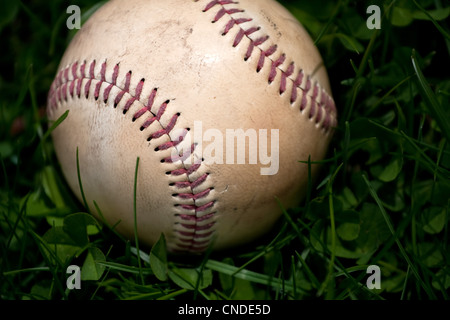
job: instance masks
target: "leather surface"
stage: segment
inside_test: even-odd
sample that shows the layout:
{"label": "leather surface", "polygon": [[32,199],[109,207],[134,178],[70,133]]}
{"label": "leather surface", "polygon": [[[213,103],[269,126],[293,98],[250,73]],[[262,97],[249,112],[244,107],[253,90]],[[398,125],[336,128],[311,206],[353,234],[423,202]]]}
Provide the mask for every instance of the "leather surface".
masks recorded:
{"label": "leather surface", "polygon": [[[110,225],[117,224],[117,230],[133,240],[134,236],[133,195],[136,160],[140,158],[137,185],[137,218],[139,239],[145,244],[152,245],[164,232],[170,249],[176,251],[200,252],[210,245],[217,249],[232,247],[255,239],[269,230],[281,214],[277,199],[287,208],[297,204],[304,196],[308,174],[307,165],[298,162],[311,158],[313,162],[324,157],[337,120],[326,72],[319,54],[307,33],[288,11],[272,0],[208,1],[164,0],[112,0],[93,15],[73,39],[61,61],[60,69],[49,95],[48,114],[52,122],[69,109],[69,117],[52,133],[56,152],[67,180],[74,193],[81,199],[77,177],[76,152],[78,147],[81,175],[84,191],[91,209],[95,200]],[[225,138],[227,129],[268,130],[269,142],[271,129],[279,130],[279,169],[276,175],[261,175],[261,164],[249,164],[249,154],[245,164],[216,164],[201,160],[204,151],[212,142],[195,140],[194,122],[201,122],[203,133],[210,129],[219,130]],[[165,160],[171,157],[173,151],[188,150],[192,143],[192,154],[172,163]],[[275,53],[261,59],[262,51],[269,51],[276,46]],[[249,46],[254,47],[248,60]],[[250,33],[237,40],[244,31]],[[319,168],[313,165],[313,176]],[[267,40],[260,44],[260,39],[268,36]],[[275,61],[282,62],[274,68]]]}

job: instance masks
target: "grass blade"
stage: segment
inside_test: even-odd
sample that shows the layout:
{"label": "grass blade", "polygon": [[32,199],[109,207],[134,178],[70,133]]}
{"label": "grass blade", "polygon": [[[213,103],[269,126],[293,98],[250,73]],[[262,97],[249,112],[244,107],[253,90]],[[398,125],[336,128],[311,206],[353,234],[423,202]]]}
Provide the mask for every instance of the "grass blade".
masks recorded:
{"label": "grass blade", "polygon": [[148,275],[153,275],[151,268],[143,268],[135,267],[118,263],[112,262],[96,261],[96,263],[100,265],[116,271],[129,273],[141,275],[145,274]]}
{"label": "grass blade", "polygon": [[88,213],[91,213],[85,195],[84,191],[81,177],[81,173],[79,159],[79,149],[77,146],[76,155],[77,174],[79,185],[80,191],[83,202],[84,205]]}
{"label": "grass blade", "polygon": [[444,37],[448,42],[450,39],[450,34],[440,26],[437,22],[423,7],[418,4],[416,0],[413,0],[414,3],[420,11],[422,11],[431,21],[436,27],[440,33],[444,36]]}
{"label": "grass blade", "polygon": [[44,135],[41,140],[41,144],[46,141],[52,132],[64,121],[65,121],[69,114],[69,111],[71,110],[67,110],[64,114],[59,117],[51,126]]}
{"label": "grass blade", "polygon": [[311,281],[312,284],[314,288],[319,288],[320,286],[320,284],[318,280],[309,267],[306,263],[301,254],[300,254],[296,251],[295,253],[300,261],[301,265],[304,269],[306,274]]}
{"label": "grass blade", "polygon": [[10,271],[4,272],[3,273],[4,276],[8,276],[17,274],[22,273],[31,272],[35,272],[50,271],[50,268],[48,267],[36,267],[34,268],[28,268],[17,270]]}
{"label": "grass blade", "polygon": [[383,216],[392,235],[393,236],[402,256],[403,256],[412,272],[413,272],[417,280],[425,291],[426,291],[429,297],[433,299],[437,299],[435,295],[431,288],[422,280],[416,267],[412,262],[407,253],[405,249],[400,241],[397,236],[394,228],[386,211],[385,210],[383,205],[371,183],[365,175],[363,175],[363,178],[368,187],[370,193],[373,198],[377,204]]}
{"label": "grass blade", "polygon": [[135,175],[134,180],[134,196],[133,203],[134,221],[134,225],[135,241],[137,254],[139,270],[140,270],[140,276],[141,284],[144,285],[144,278],[142,272],[142,268],[140,255],[139,244],[137,225],[137,183],[138,173],[140,158],[138,157],[136,161]]}
{"label": "grass blade", "polygon": [[439,103],[434,93],[431,89],[423,74],[416,57],[416,53],[414,49],[411,58],[414,69],[425,99],[427,101],[428,109],[431,115],[438,124],[447,140],[450,140],[450,119],[444,109]]}
{"label": "grass blade", "polygon": [[333,199],[333,192],[332,186],[335,178],[343,166],[342,163],[336,170],[333,175],[329,180],[327,190],[328,188],[328,195],[329,205],[330,217],[331,239],[331,257],[329,262],[328,271],[326,278],[318,292],[319,297],[328,285],[332,278],[333,272],[335,266],[336,250],[336,238],[337,240],[335,217]]}
{"label": "grass blade", "polygon": [[[239,270],[239,268],[234,266],[229,265],[218,261],[212,260],[208,260],[205,267],[218,272],[244,280],[264,285],[269,286],[277,290],[283,286],[283,282],[276,278],[276,280],[269,276],[251,271],[244,269]],[[294,288],[292,281],[283,281],[285,290],[289,292],[293,292]],[[297,286],[296,290],[299,291],[300,290]]]}

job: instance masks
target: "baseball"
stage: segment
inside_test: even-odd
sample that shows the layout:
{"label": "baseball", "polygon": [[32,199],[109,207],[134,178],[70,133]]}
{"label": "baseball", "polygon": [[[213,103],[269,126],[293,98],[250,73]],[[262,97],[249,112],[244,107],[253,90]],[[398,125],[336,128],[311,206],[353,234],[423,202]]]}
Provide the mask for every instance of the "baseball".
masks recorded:
{"label": "baseball", "polygon": [[[81,182],[87,204],[96,217],[130,239],[135,240],[135,222],[140,243],[151,247],[164,233],[169,251],[176,253],[201,253],[210,248],[218,250],[234,247],[254,240],[270,230],[282,214],[282,210],[298,205],[306,192],[308,181],[308,165],[301,161],[317,161],[324,158],[337,121],[337,114],[324,64],[310,37],[297,20],[275,0],[111,0],[99,9],[85,24],[72,40],[63,57],[49,93],[47,112],[51,124],[68,111],[68,116],[52,133],[56,154],[69,186],[82,203]],[[319,165],[311,165],[312,177],[317,175]]]}

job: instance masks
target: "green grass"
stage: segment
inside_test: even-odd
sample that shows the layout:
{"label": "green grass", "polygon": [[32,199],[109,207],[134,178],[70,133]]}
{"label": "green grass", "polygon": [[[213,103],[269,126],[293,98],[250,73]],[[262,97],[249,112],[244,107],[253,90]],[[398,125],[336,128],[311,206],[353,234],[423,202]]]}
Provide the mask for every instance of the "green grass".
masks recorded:
{"label": "green grass", "polygon": [[[64,1],[27,1],[3,1],[0,16],[0,34],[3,46],[0,57],[0,299],[108,300],[113,299],[136,300],[167,300],[252,299],[291,300],[295,299],[380,300],[449,299],[450,277],[449,228],[450,188],[450,82],[449,71],[450,45],[448,21],[450,10],[448,2],[437,0],[409,1],[358,1],[352,0],[282,1],[306,27],[319,47],[328,70],[339,112],[339,125],[317,184],[308,186],[307,199],[296,208],[286,211],[274,231],[255,243],[227,252],[208,252],[204,256],[192,259],[167,255],[164,237],[152,248],[136,247],[106,226],[101,226],[74,197],[65,182],[55,157],[49,134],[55,126],[49,128],[44,115],[47,94],[62,54],[73,33],[66,29],[66,5]],[[378,3],[382,10],[382,30],[369,30],[366,26],[367,6]],[[66,286],[68,265],[81,266],[82,289],[70,291]],[[366,287],[368,265],[378,265],[381,270],[381,290]],[[98,4],[96,0],[77,1],[84,13]],[[88,210],[101,213],[95,203]]]}

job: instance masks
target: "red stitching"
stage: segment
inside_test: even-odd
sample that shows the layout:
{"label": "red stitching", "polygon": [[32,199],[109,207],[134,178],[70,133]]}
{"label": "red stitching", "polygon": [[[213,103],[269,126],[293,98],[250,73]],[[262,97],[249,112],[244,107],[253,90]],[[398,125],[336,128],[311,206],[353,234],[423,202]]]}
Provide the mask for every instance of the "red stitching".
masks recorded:
{"label": "red stitching", "polygon": [[183,193],[174,195],[174,196],[184,200],[189,199],[187,200],[191,199],[196,200],[207,197],[210,194],[211,190],[212,189],[207,189],[197,194],[189,193]]}
{"label": "red stitching", "polygon": [[184,134],[184,135],[178,137],[178,140],[171,141],[163,144],[159,146],[154,150],[156,151],[167,150],[171,148],[175,147],[180,144],[180,143],[184,141],[187,130],[186,130]]}
{"label": "red stitching", "polygon": [[213,201],[202,206],[188,205],[177,205],[180,207],[186,210],[191,211],[195,211],[196,213],[200,213],[206,211],[210,209],[214,206],[215,202]]}
{"label": "red stitching", "polygon": [[174,176],[178,176],[186,174],[186,175],[190,175],[194,173],[200,168],[200,164],[194,164],[196,165],[192,165],[189,169],[181,169],[175,170],[171,172],[169,173]]}
{"label": "red stitching", "polygon": [[208,11],[210,9],[215,6],[219,4],[221,5],[232,4],[236,4],[237,2],[230,0],[225,0],[219,1],[221,0],[216,0],[209,3],[204,10],[204,12]]}
{"label": "red stitching", "polygon": [[[141,125],[141,131],[147,130],[154,122],[159,122],[163,129],[152,133],[149,137],[148,141],[170,134],[176,126],[180,113],[174,114],[165,128],[160,122],[167,109],[170,100],[166,100],[159,108],[156,114],[152,111],[157,94],[158,88],[153,89],[148,98],[147,104],[140,102],[146,79],[142,79],[138,82],[134,94],[130,92],[132,77],[132,70],[126,74],[124,87],[120,88],[117,83],[120,69],[120,64],[115,64],[111,82],[107,82],[107,61],[103,62],[101,66],[99,77],[95,76],[96,59],[89,64],[87,75],[86,72],[87,62],[80,63],[76,62],[60,71],[55,78],[50,90],[48,100],[49,111],[56,109],[59,103],[68,102],[68,97],[81,99],[83,91],[82,82],[86,81],[84,88],[84,97],[88,100],[91,87],[95,82],[94,93],[95,100],[102,98],[105,103],[114,98],[114,109],[118,106],[126,94],[130,96],[124,106],[123,113],[127,113],[134,103],[138,102],[144,105],[133,117],[134,122],[148,113],[152,115]],[[211,201],[205,204],[197,205],[197,201],[205,198],[211,194],[213,188],[207,188],[197,193],[193,192],[208,180],[209,175],[205,174],[191,182],[191,176],[201,168],[201,162],[186,168],[176,169],[166,174],[173,176],[187,175],[186,180],[169,185],[179,190],[189,188],[190,192],[177,193],[172,196],[181,202],[173,206],[179,210],[185,211],[185,214],[175,214],[175,216],[191,224],[181,223],[174,223],[179,224],[187,231],[174,230],[179,238],[174,245],[173,251],[183,250],[194,252],[204,251],[209,245],[210,240],[204,240],[213,234],[215,212],[212,210],[216,201]],[[179,137],[163,143],[156,147],[155,152],[176,148],[187,136],[188,128]],[[197,145],[193,144],[190,150],[175,157],[165,158],[160,162],[171,163],[179,161],[184,165],[184,161],[190,157],[195,150]],[[114,97],[110,97],[113,87],[119,88],[120,92]],[[193,201],[193,204],[183,204],[187,201]],[[108,85],[104,89],[104,83]]]}
{"label": "red stitching", "polygon": [[[271,66],[268,82],[273,84],[280,70],[281,74],[280,95],[286,93],[288,79],[293,82],[293,86],[290,99],[292,105],[299,99],[298,90],[302,92],[300,110],[304,111],[308,105],[308,100],[311,100],[309,118],[316,118],[317,124],[323,120],[322,126],[326,131],[335,125],[336,108],[333,100],[316,82],[313,86],[311,80],[301,69],[295,79],[291,78],[295,71],[295,63],[291,63],[286,71],[280,69],[287,59],[285,54],[281,54],[277,59],[271,59],[278,50],[277,44],[264,51],[260,46],[269,40],[269,35],[253,40],[248,37],[262,28],[254,26],[244,29],[241,25],[254,20],[250,18],[236,18],[232,16],[245,11],[238,8],[225,8],[224,5],[239,4],[231,0],[216,0],[208,3],[202,12],[207,12],[217,5],[221,7],[211,22],[215,23],[229,15],[229,19],[222,34],[226,36],[236,25],[240,28],[233,42],[233,47],[237,47],[246,36],[251,41],[244,57],[246,61],[254,54],[256,47],[261,51],[256,71],[260,72],[265,66],[266,60],[270,60]],[[138,102],[144,105],[133,117],[134,122],[149,112],[152,116],[146,120],[141,127],[142,132],[150,127],[155,121],[159,122],[166,111],[170,100],[165,101],[159,108],[156,115],[152,110],[158,89],[153,89],[146,105],[140,101],[146,79],[141,79],[137,85],[134,93],[130,93],[132,70],[126,74],[124,87],[120,88],[117,84],[120,65],[116,64],[114,68],[111,83],[106,80],[107,66],[106,60],[102,65],[100,72],[100,79],[95,77],[96,60],[92,60],[88,68],[86,60],[80,64],[76,62],[58,73],[52,85],[49,95],[49,109],[57,108],[58,102],[68,101],[68,96],[82,98],[82,84],[85,79],[84,96],[88,100],[92,82],[97,81],[94,91],[94,97],[97,101],[101,97],[103,84],[110,83],[103,91],[103,100],[106,104],[111,99],[111,91],[115,87],[121,90],[114,98],[114,109],[118,106],[127,93],[131,98],[127,100],[122,112],[126,114],[134,103]],[[204,251],[210,245],[210,238],[214,232],[213,228],[215,215],[214,208],[216,201],[211,201],[197,206],[197,201],[204,199],[211,194],[214,188],[208,188],[197,193],[193,192],[208,180],[208,174],[204,174],[192,181],[191,177],[201,168],[201,162],[186,168],[177,169],[166,173],[171,176],[187,176],[187,180],[174,183],[169,186],[180,190],[189,188],[190,192],[177,193],[172,196],[181,202],[174,207],[187,213],[174,215],[182,221],[174,224],[182,226],[185,230],[176,230],[179,238],[175,245],[174,251],[182,250],[194,252]],[[165,128],[153,133],[149,137],[149,141],[170,134],[175,127],[180,114],[175,114]],[[176,148],[185,138],[187,130],[180,136],[156,147],[155,152]],[[195,150],[196,146],[194,143],[189,151],[176,157],[163,159],[161,162],[171,163],[178,160],[183,163]],[[194,204],[185,204],[186,201],[193,201]],[[70,81],[70,74],[74,78]]]}
{"label": "red stitching", "polygon": [[167,126],[167,127],[152,134],[149,138],[150,140],[155,139],[157,139],[165,135],[169,135],[171,131],[172,131],[176,124],[177,120],[179,116],[178,113],[171,118],[171,120]]}
{"label": "red stitching", "polygon": [[208,174],[205,174],[193,182],[188,181],[180,182],[176,182],[175,185],[178,188],[186,188],[188,187],[194,189],[200,185],[204,182],[205,182],[208,177]]}
{"label": "red stitching", "polygon": [[182,220],[187,221],[200,222],[207,221],[209,219],[213,218],[214,214],[208,214],[204,216],[199,218],[189,215],[179,215]]}
{"label": "red stitching", "polygon": [[[215,18],[214,19],[215,22],[219,21],[225,14],[229,14],[230,15],[236,13],[244,12],[243,10],[237,9],[232,9],[228,10],[224,8],[222,8],[217,14]],[[235,20],[234,22],[236,22]]]}
{"label": "red stitching", "polygon": [[[252,56],[256,48],[260,48],[260,55],[256,71],[260,72],[264,67],[266,59],[271,61],[271,69],[268,80],[269,84],[274,83],[279,71],[281,74],[281,82],[279,90],[281,96],[287,91],[287,84],[288,78],[293,84],[290,101],[293,105],[298,99],[298,93],[299,89],[303,93],[300,103],[300,111],[304,111],[308,105],[308,100],[310,100],[310,111],[308,115],[310,119],[315,118],[316,123],[320,123],[324,118],[323,114],[326,114],[325,119],[322,123],[322,127],[327,131],[337,124],[335,124],[335,116],[337,112],[333,99],[316,83],[312,85],[309,75],[303,89],[302,86],[305,76],[304,71],[300,69],[296,79],[291,78],[295,70],[295,65],[293,61],[285,72],[280,67],[286,62],[286,56],[283,52],[276,60],[271,58],[278,50],[277,45],[273,45],[267,50],[262,50],[261,45],[270,39],[266,36],[253,40],[249,36],[260,29],[260,27],[252,26],[245,29],[240,25],[254,20],[250,18],[235,18],[232,16],[245,11],[237,7],[233,8],[225,8],[224,5],[235,4],[239,2],[231,1],[221,1],[215,0],[208,3],[202,11],[207,12],[217,6],[221,6],[214,18],[212,22],[215,23],[222,19],[228,14],[229,20],[226,25],[224,30],[223,35],[227,35],[233,27],[237,25],[240,28],[233,42],[233,47],[237,47],[242,41],[246,37],[251,41],[244,57],[245,62]],[[313,87],[313,92],[310,91]]]}
{"label": "red stitching", "polygon": [[[156,96],[157,92],[157,90],[155,87],[150,95],[147,105],[135,114],[133,118],[133,121],[135,121],[145,114],[146,112],[150,112],[151,114],[151,109],[153,106],[154,100]],[[149,127],[154,121],[160,121],[161,118],[166,109],[167,106],[170,101],[166,101],[160,108],[157,115],[146,121],[143,126],[145,128]]]}

